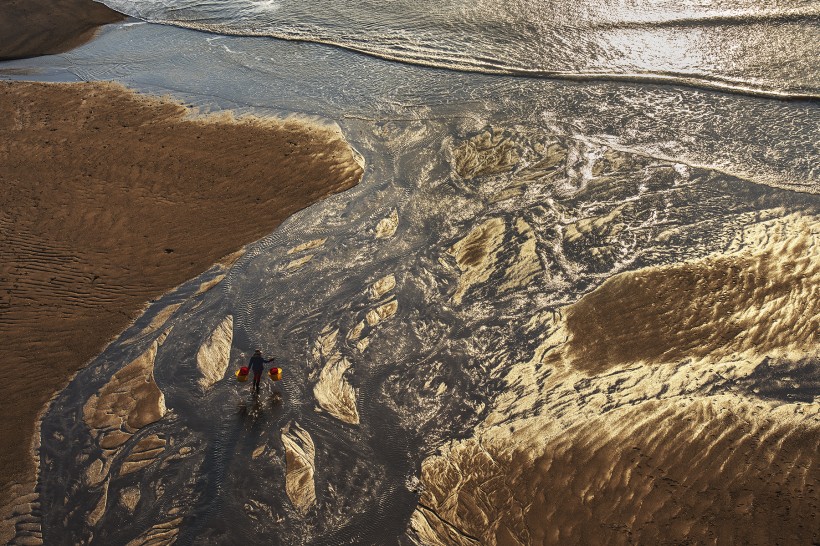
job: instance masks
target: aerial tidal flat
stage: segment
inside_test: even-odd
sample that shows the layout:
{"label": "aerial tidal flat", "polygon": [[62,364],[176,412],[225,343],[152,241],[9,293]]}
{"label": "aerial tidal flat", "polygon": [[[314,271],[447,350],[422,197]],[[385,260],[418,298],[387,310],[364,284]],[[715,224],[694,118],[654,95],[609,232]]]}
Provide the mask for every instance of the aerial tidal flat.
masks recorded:
{"label": "aerial tidal flat", "polygon": [[[3,485],[1,540],[16,544],[658,544],[806,544],[820,541],[820,198],[817,13],[811,5],[783,0],[761,9],[742,0],[693,6],[668,2],[549,4],[521,0],[447,4],[403,0],[384,7],[332,1],[320,10],[296,2],[111,0],[107,5],[71,4],[76,17],[105,14],[61,47],[6,55],[0,66],[0,309],[2,406],[0,468]],[[264,374],[259,390],[234,375],[258,350],[273,358],[282,380]]]}
{"label": "aerial tidal flat", "polygon": [[[2,345],[4,414],[0,430],[4,440],[0,459],[4,492],[9,493],[35,476],[29,457],[35,417],[72,375],[130,323],[150,301],[263,236],[296,211],[359,182],[361,168],[337,131],[303,122],[198,115],[178,103],[139,96],[120,86],[102,83],[57,84],[2,82],[0,86],[0,128],[6,140],[0,154],[2,177],[2,282],[3,290]],[[235,153],[244,158],[234,164]]]}

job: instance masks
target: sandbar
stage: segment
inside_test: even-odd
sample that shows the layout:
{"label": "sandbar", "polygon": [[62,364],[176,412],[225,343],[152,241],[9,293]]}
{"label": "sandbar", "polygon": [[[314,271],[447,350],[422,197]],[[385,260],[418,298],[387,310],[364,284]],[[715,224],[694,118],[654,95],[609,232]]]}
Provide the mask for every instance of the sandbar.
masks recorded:
{"label": "sandbar", "polygon": [[35,478],[31,449],[37,415],[69,379],[132,321],[150,301],[274,230],[287,217],[327,196],[358,184],[363,169],[338,129],[304,121],[199,115],[177,102],[141,96],[119,85],[104,83],[54,84],[0,81],[0,217],[0,395],[2,414],[0,421],[0,507]]}
{"label": "sandbar", "polygon": [[101,3],[90,0],[4,0],[0,5],[0,60],[4,60],[60,53],[78,46],[90,40],[94,35],[99,26],[124,20],[124,16]]}

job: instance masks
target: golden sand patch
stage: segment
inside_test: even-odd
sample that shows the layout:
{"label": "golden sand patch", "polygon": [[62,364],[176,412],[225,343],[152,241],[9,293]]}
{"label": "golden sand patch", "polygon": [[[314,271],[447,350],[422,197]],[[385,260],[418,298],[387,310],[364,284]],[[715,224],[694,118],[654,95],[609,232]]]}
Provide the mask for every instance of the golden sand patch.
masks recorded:
{"label": "golden sand patch", "polygon": [[389,216],[380,220],[375,229],[375,235],[377,239],[393,237],[398,227],[399,219],[398,213],[396,209],[393,209]]}
{"label": "golden sand patch", "polygon": [[362,353],[366,350],[370,343],[370,337],[365,337],[361,339],[356,343],[356,349],[361,353]]}
{"label": "golden sand patch", "polygon": [[314,387],[313,392],[319,408],[336,418],[344,422],[355,425],[359,424],[359,416],[356,403],[356,392],[346,379],[345,375],[351,366],[350,362],[337,354],[333,354],[327,360],[320,373],[318,382]]}
{"label": "golden sand patch", "polygon": [[565,238],[566,242],[573,243],[578,242],[580,239],[592,236],[603,237],[609,237],[617,235],[618,231],[624,227],[622,224],[617,224],[616,220],[622,215],[623,207],[617,207],[605,215],[593,218],[586,218],[566,226],[565,231]]}
{"label": "golden sand patch", "polygon": [[315,447],[310,434],[296,423],[292,422],[281,431],[281,438],[285,448],[286,470],[286,492],[296,510],[302,515],[306,514],[316,501],[314,476],[315,472]]}
{"label": "golden sand patch", "polygon": [[392,273],[383,277],[371,285],[370,292],[372,299],[378,299],[393,289],[396,285],[395,277]]}
{"label": "golden sand patch", "polygon": [[224,377],[230,358],[233,333],[233,316],[228,314],[211,333],[198,349],[196,363],[201,376],[198,383],[202,390],[210,389],[213,385]]}
{"label": "golden sand patch", "polygon": [[515,145],[510,139],[501,134],[485,131],[461,143],[462,144],[452,150],[454,170],[462,178],[469,179],[484,175],[495,174],[511,170],[519,161],[520,157]]}
{"label": "golden sand patch", "polygon": [[505,230],[504,221],[500,218],[491,218],[473,229],[468,235],[451,247],[447,252],[455,258],[457,266],[461,272],[457,288],[451,299],[459,305],[467,291],[473,286],[487,281],[494,270],[497,255],[501,247]]}
{"label": "golden sand patch", "polygon": [[787,543],[809,543],[820,525],[820,515],[812,503],[817,502],[820,467],[815,455],[820,447],[817,407],[807,416],[795,415],[792,408],[739,402],[732,396],[708,399],[653,402],[590,420],[551,435],[543,450],[534,452],[520,447],[521,435],[550,433],[548,421],[539,429],[496,427],[482,436],[453,445],[441,458],[428,459],[421,468],[425,490],[411,525],[427,538],[424,544],[452,544],[453,529],[486,544],[563,544],[684,542],[706,542],[716,535],[728,543],[765,544],[782,540]]}
{"label": "golden sand patch", "polygon": [[598,373],[634,362],[673,362],[688,358],[702,358],[710,355],[714,358],[738,357],[746,354],[783,356],[816,352],[820,341],[820,225],[817,219],[790,217],[756,226],[740,236],[747,243],[729,254],[668,266],[644,269],[615,276],[567,310],[568,347],[573,365],[590,373]]}
{"label": "golden sand patch", "polygon": [[199,295],[204,293],[212,289],[224,280],[226,275],[224,273],[216,276],[212,279],[208,281],[201,283],[197,290],[196,294]]}
{"label": "golden sand patch", "polygon": [[296,246],[288,250],[287,254],[292,254],[302,252],[308,250],[314,249],[324,245],[328,238],[321,238],[319,239],[315,239],[302,244]]}
{"label": "golden sand patch", "polygon": [[286,270],[291,271],[297,270],[306,264],[311,261],[314,256],[315,255],[309,254],[290,261],[285,267]]}
{"label": "golden sand patch", "polygon": [[[618,274],[572,306],[534,317],[528,327],[542,330],[542,341],[530,360],[504,369],[505,389],[471,439],[453,442],[422,465],[423,492],[410,529],[426,544],[558,544],[692,542],[763,543],[812,543],[820,526],[820,460],[820,401],[787,402],[758,396],[741,386],[763,367],[775,374],[792,362],[818,354],[818,220],[813,217],[794,215],[741,228],[725,254],[674,265]],[[762,365],[767,356],[780,356],[785,362]]]}
{"label": "golden sand patch", "polygon": [[166,411],[163,394],[154,381],[153,370],[158,344],[154,342],[143,354],[114,374],[110,381],[88,400],[83,408],[84,421],[91,430],[92,436],[107,449],[113,449],[121,446],[135,432],[141,428],[162,418]]}
{"label": "golden sand patch", "polygon": [[356,340],[360,338],[363,331],[365,327],[365,321],[360,321],[347,333],[347,339],[352,340]]}
{"label": "golden sand patch", "polygon": [[313,356],[318,362],[323,363],[318,380],[313,389],[313,393],[318,405],[317,411],[321,410],[342,421],[354,425],[359,424],[356,391],[347,380],[346,375],[351,366],[350,362],[339,354],[336,344],[338,337],[338,329],[331,330],[326,328],[314,345]]}
{"label": "golden sand patch", "polygon": [[383,321],[388,319],[394,315],[398,309],[398,300],[391,300],[367,312],[366,318],[368,325],[372,327]]}
{"label": "golden sand patch", "polygon": [[120,491],[119,504],[125,508],[131,513],[133,513],[139,501],[141,496],[139,487],[134,486],[125,488]]}
{"label": "golden sand patch", "polygon": [[339,332],[338,328],[332,330],[330,326],[326,326],[324,330],[320,334],[314,345],[312,353],[314,358],[318,360],[324,355],[329,355],[334,352],[335,347]]}
{"label": "golden sand patch", "polygon": [[534,278],[544,271],[539,257],[537,253],[536,238],[529,224],[524,220],[520,218],[516,220],[516,230],[519,236],[523,237],[523,243],[520,244],[516,259],[506,271],[504,281],[499,288],[500,291],[506,291],[525,286]]}
{"label": "golden sand patch", "polygon": [[140,336],[154,332],[164,325],[168,320],[182,305],[182,303],[168,305],[158,312],[148,325],[140,332]]}
{"label": "golden sand patch", "polygon": [[[159,341],[154,341],[148,350],[117,372],[96,394],[92,395],[83,407],[84,420],[98,444],[103,449],[101,458],[93,461],[85,471],[86,484],[93,487],[101,484],[101,496],[96,506],[86,517],[88,524],[94,526],[106,513],[109,486],[111,479],[110,470],[113,459],[122,450],[125,443],[140,429],[162,418],[166,412],[163,394],[154,381],[153,370]],[[139,441],[121,467],[121,473],[131,472],[129,465],[146,466],[162,451],[165,441],[153,435]]]}

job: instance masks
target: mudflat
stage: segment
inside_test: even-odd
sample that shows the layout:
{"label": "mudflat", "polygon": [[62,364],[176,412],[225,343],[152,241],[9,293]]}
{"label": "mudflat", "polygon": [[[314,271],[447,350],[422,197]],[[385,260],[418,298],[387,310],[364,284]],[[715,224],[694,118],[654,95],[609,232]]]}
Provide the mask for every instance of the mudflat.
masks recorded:
{"label": "mudflat", "polygon": [[90,0],[4,0],[0,5],[0,60],[12,59],[64,52],[91,39],[99,26],[123,20],[124,16],[101,3]]}
{"label": "mudflat", "polygon": [[359,182],[363,170],[338,131],[310,123],[196,115],[178,103],[143,97],[117,85],[99,83],[55,84],[0,82],[0,277],[0,438],[0,506],[33,481],[32,436],[39,412],[67,380],[137,316],[146,303],[268,233],[290,215],[328,195],[351,187]]}

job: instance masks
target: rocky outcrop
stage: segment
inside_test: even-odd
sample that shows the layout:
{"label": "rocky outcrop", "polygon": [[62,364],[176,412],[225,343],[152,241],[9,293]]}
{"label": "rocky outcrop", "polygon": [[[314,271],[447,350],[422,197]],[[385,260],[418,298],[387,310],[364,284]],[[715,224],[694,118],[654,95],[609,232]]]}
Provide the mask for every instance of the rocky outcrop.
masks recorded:
{"label": "rocky outcrop", "polygon": [[315,503],[316,497],[314,477],[315,473],[315,447],[310,434],[294,422],[292,422],[281,431],[281,438],[285,448],[286,462],[286,492],[295,509],[302,515],[306,514]]}
{"label": "rocky outcrop", "polygon": [[233,317],[229,314],[213,331],[208,338],[200,347],[197,354],[197,367],[201,375],[198,384],[202,390],[207,390],[224,377],[229,363],[233,332]]}

